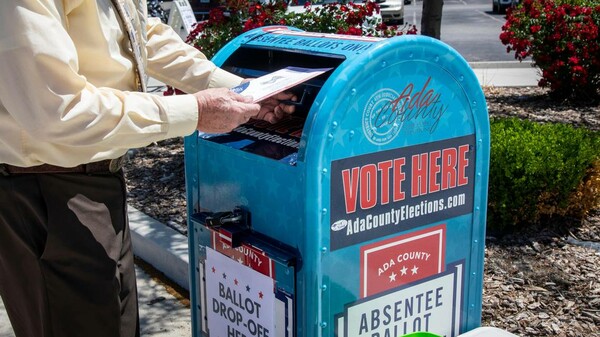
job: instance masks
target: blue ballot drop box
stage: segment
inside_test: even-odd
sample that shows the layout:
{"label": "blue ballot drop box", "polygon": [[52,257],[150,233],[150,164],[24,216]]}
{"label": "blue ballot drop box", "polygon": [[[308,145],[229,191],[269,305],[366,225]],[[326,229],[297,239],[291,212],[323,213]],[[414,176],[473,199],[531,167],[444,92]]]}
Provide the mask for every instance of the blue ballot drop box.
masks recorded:
{"label": "blue ballot drop box", "polygon": [[466,61],[455,51],[440,41],[420,36],[406,36],[384,39],[304,32],[290,27],[269,27],[252,30],[231,41],[213,59],[218,66],[244,77],[258,77],[288,66],[333,69],[291,89],[299,97],[294,115],[275,124],[253,120],[226,134],[195,134],[184,139],[188,207],[191,280],[193,336],[300,337],[332,336],[343,337],[396,337],[418,331],[428,331],[442,336],[453,337],[480,326],[481,315],[484,247],[490,136],[487,109],[481,86]]}

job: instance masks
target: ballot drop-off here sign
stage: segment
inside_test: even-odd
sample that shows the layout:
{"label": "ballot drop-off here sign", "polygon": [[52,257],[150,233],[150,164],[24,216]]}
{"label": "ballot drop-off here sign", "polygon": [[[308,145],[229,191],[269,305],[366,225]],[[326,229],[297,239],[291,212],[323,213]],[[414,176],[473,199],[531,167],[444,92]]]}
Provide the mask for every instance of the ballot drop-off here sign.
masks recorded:
{"label": "ballot drop-off here sign", "polygon": [[207,257],[205,265],[208,326],[211,337],[226,337],[230,336],[243,337],[275,337],[274,316],[275,316],[274,307],[275,300],[273,279],[239,263],[212,249],[207,248]]}

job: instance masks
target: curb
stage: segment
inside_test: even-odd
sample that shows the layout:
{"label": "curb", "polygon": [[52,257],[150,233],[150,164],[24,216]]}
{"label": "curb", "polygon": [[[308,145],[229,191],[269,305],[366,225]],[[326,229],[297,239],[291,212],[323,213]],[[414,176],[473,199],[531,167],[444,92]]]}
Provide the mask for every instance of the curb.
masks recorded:
{"label": "curb", "polygon": [[537,87],[540,77],[540,72],[538,68],[532,66],[531,62],[523,62],[513,61],[511,62],[479,62],[469,63],[480,84],[487,87]]}
{"label": "curb", "polygon": [[133,207],[128,205],[128,213],[131,236],[134,254],[164,274],[171,280],[188,291],[189,291],[189,267],[188,238],[171,228],[143,213]]}
{"label": "curb", "polygon": [[483,61],[479,62],[468,62],[472,69],[507,69],[532,68],[532,61]]}

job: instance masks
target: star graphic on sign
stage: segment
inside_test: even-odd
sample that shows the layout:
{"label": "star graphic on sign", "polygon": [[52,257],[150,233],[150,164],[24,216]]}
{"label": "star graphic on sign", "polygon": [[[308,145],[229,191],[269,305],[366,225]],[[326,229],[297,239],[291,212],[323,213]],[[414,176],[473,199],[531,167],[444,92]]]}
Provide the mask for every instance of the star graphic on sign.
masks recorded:
{"label": "star graphic on sign", "polygon": [[236,279],[238,278],[234,279],[234,284],[237,285],[238,285],[238,280]]}
{"label": "star graphic on sign", "polygon": [[412,271],[412,275],[414,275],[418,273],[418,268],[415,264],[411,270]]}
{"label": "star graphic on sign", "polygon": [[216,269],[213,265],[212,269],[212,273],[215,273],[216,271]]}
{"label": "star graphic on sign", "polygon": [[249,285],[247,285],[246,288],[247,292],[250,292],[250,288],[251,289]]}
{"label": "star graphic on sign", "polygon": [[407,266],[402,266],[404,267],[400,270],[401,274],[402,275],[406,275],[408,270],[409,269],[405,267]]}
{"label": "star graphic on sign", "polygon": [[396,281],[396,277],[397,273],[396,275],[393,271],[392,274],[389,276],[390,282],[394,282]]}
{"label": "star graphic on sign", "polygon": [[259,293],[259,298],[262,299],[264,295],[261,290]]}
{"label": "star graphic on sign", "polygon": [[227,277],[226,273],[223,273],[222,275],[223,279],[227,279]]}

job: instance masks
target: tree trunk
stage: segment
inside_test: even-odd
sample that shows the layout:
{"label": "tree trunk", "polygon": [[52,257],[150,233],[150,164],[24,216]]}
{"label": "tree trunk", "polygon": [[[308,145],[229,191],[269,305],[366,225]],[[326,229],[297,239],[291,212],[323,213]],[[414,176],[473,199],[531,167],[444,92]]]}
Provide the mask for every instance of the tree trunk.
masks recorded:
{"label": "tree trunk", "polygon": [[440,39],[441,35],[441,24],[442,16],[443,0],[423,0],[423,4],[421,24],[421,34],[427,36],[434,37],[432,38]]}

